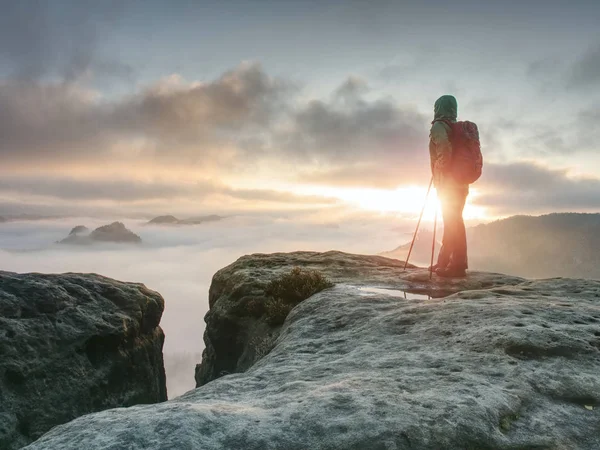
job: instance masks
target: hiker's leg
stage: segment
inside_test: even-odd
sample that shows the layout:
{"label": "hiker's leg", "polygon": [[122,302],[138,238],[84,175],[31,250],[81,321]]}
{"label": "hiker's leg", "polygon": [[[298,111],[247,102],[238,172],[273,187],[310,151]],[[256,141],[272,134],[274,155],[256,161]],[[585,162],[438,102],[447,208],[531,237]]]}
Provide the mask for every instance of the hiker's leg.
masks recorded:
{"label": "hiker's leg", "polygon": [[457,190],[454,197],[453,205],[455,225],[455,245],[453,249],[452,262],[452,266],[461,269],[468,269],[467,244],[466,231],[463,216],[463,212],[466,200],[468,194],[468,190]]}
{"label": "hiker's leg", "polygon": [[458,190],[454,187],[443,190],[441,198],[443,206],[444,233],[446,250],[449,260],[448,266],[457,267],[461,267],[460,240],[460,232],[462,213],[464,202],[461,206],[461,197]]}
{"label": "hiker's leg", "polygon": [[454,242],[452,221],[451,202],[447,194],[443,191],[439,191],[439,197],[441,205],[443,222],[443,233],[442,246],[438,255],[437,264],[437,268],[445,268],[450,262],[453,249],[453,244]]}
{"label": "hiker's leg", "polygon": [[446,244],[450,253],[450,262],[446,268],[436,270],[437,275],[443,277],[465,277],[467,265],[466,258],[466,236],[462,214],[468,190],[464,190],[457,186],[444,192],[442,203],[446,206],[443,211],[444,215],[444,220]]}

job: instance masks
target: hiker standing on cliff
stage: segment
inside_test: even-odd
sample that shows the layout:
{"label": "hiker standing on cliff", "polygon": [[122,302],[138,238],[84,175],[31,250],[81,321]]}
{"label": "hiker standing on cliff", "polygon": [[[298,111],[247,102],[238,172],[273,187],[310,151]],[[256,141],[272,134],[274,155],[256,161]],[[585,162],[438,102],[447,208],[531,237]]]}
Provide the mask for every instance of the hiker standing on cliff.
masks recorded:
{"label": "hiker standing on cliff", "polygon": [[429,148],[433,181],[441,203],[444,228],[442,245],[436,264],[429,269],[443,277],[465,277],[468,266],[466,232],[463,217],[463,211],[469,191],[469,184],[475,181],[481,175],[482,161],[479,143],[479,135],[476,125],[471,122],[457,122],[457,99],[450,95],[443,95],[434,104],[434,119],[431,127]]}

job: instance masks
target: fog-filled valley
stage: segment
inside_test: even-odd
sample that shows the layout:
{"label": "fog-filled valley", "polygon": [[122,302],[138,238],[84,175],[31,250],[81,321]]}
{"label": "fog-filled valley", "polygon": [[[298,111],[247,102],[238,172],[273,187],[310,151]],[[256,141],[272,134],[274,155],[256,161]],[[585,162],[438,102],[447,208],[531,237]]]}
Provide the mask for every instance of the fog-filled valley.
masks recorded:
{"label": "fog-filled valley", "polygon": [[[203,348],[204,316],[208,309],[208,291],[214,273],[244,255],[254,253],[288,252],[302,250],[322,251],[333,250],[363,254],[378,254],[403,260],[407,254],[415,224],[414,220],[393,220],[390,216],[374,215],[370,217],[357,217],[333,223],[300,217],[231,216],[188,225],[174,223],[157,225],[141,219],[72,217],[57,219],[27,220],[11,220],[0,224],[0,268],[5,271],[55,273],[73,272],[94,273],[124,281],[139,282],[160,293],[165,298],[165,309],[161,323],[166,335],[164,353],[168,392],[170,399],[194,388],[194,365],[200,362]],[[532,278],[564,276],[587,278],[599,278],[597,255],[600,216],[596,214],[555,214],[537,217],[518,216],[468,228],[471,270],[482,270]],[[90,245],[65,245],[65,236],[72,237],[82,224],[89,231],[108,224],[120,220],[126,233],[139,236],[142,242],[83,242]],[[431,223],[425,222],[412,251],[410,262],[423,266],[429,262],[431,247]],[[438,249],[443,231],[440,226],[437,233]]]}
{"label": "fog-filled valley", "polygon": [[[168,392],[170,399],[194,387],[194,365],[200,361],[203,348],[204,316],[208,309],[208,292],[212,276],[218,270],[245,254],[305,250],[324,251],[333,249],[349,252],[371,254],[378,253],[390,247],[390,243],[405,242],[412,224],[408,222],[404,228],[398,227],[398,223],[375,219],[368,221],[358,220],[344,224],[316,223],[307,220],[236,216],[217,221],[188,226],[148,225],[146,220],[135,220],[119,218],[68,218],[45,220],[10,221],[0,224],[0,268],[5,271],[55,273],[73,272],[94,273],[124,281],[139,282],[160,293],[165,298],[165,309],[161,323],[166,335],[164,353]],[[114,221],[119,220],[130,230],[142,238],[141,244],[121,243],[95,243],[91,245],[64,245],[56,243],[65,238],[73,227],[83,225],[91,230]]]}

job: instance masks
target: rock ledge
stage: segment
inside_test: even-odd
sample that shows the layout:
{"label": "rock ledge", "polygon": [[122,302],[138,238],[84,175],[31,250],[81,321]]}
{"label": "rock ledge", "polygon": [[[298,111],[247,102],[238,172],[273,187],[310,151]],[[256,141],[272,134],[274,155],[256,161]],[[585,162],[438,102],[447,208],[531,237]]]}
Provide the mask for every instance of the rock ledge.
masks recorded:
{"label": "rock ledge", "polygon": [[[425,270],[413,268],[402,275],[399,261],[333,252],[256,255],[243,258],[216,274],[211,291],[211,312],[260,294],[260,284],[289,266],[320,267],[339,284],[308,299],[294,309],[278,333],[274,347],[244,372],[231,374],[212,381],[173,400],[155,405],[112,410],[85,416],[55,428],[29,447],[33,450],[48,449],[224,449],[346,449],[351,450],[376,449],[599,449],[600,441],[600,281],[565,279],[527,281],[495,274],[472,274],[465,280],[427,285]],[[452,290],[459,291],[445,298],[406,299],[396,291],[429,286],[431,294]],[[363,287],[383,289],[374,292]]]}

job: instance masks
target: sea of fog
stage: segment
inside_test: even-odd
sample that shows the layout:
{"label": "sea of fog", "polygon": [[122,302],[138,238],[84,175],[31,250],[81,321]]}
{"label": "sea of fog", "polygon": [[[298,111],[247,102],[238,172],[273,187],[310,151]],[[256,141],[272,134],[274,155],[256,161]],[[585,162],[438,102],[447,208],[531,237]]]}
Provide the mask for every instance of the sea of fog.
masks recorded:
{"label": "sea of fog", "polygon": [[[403,226],[384,217],[324,224],[296,219],[280,219],[238,216],[194,226],[147,226],[143,221],[127,219],[68,218],[64,219],[8,222],[0,224],[0,270],[19,272],[63,273],[68,272],[96,273],[119,280],[143,283],[163,296],[166,304],[161,323],[166,335],[164,350],[168,394],[172,398],[194,388],[194,365],[200,361],[203,348],[204,316],[208,308],[208,291],[212,276],[218,270],[246,254],[308,250],[317,251],[338,250],[355,253],[374,254],[391,249],[410,239],[410,232],[414,222],[405,222]],[[91,229],[114,221],[119,220],[144,240],[141,245],[122,244],[83,246],[56,245],[75,225],[84,225]]]}

